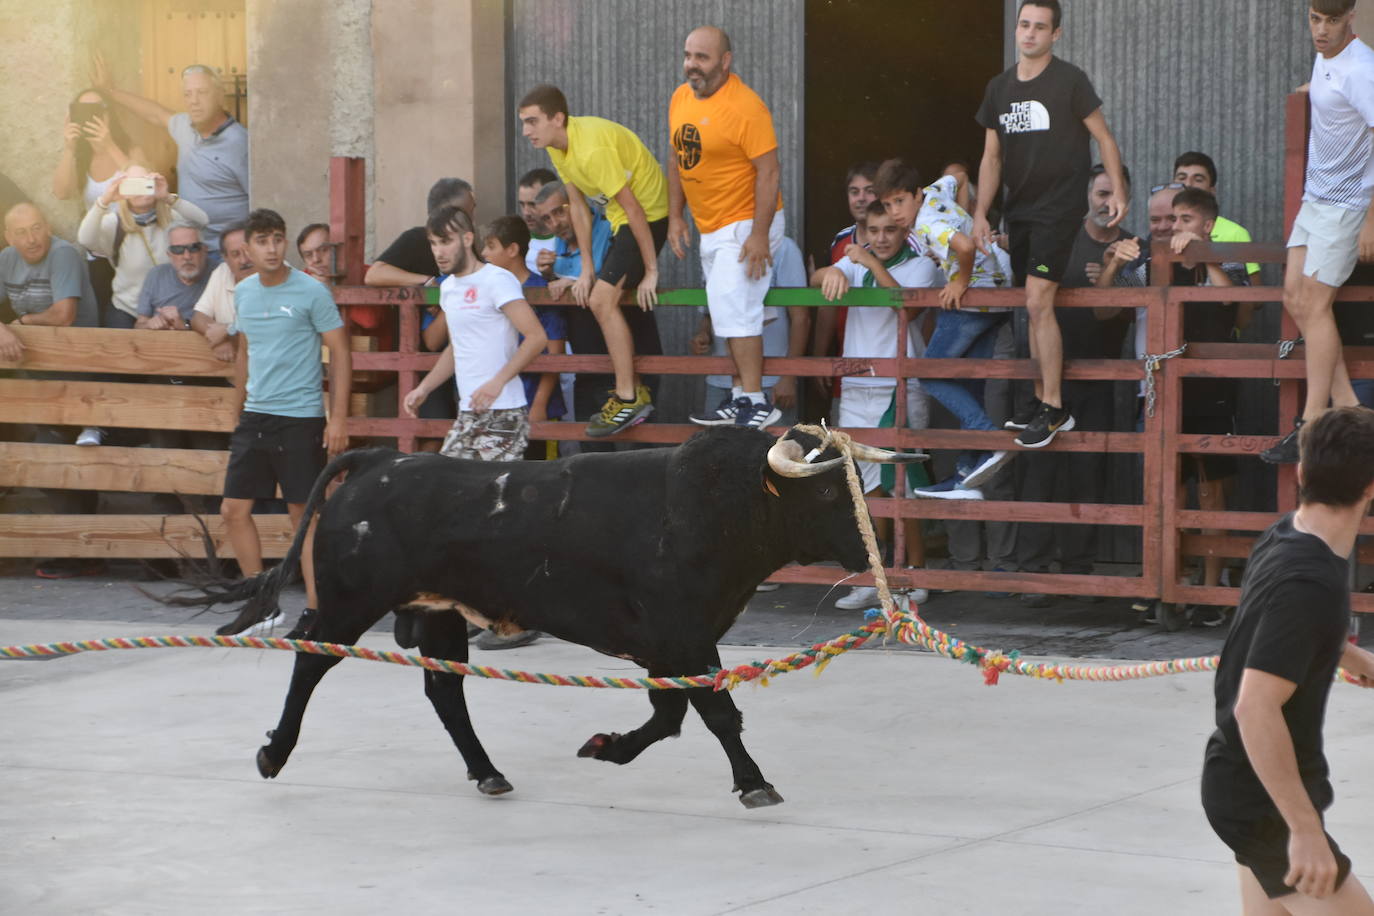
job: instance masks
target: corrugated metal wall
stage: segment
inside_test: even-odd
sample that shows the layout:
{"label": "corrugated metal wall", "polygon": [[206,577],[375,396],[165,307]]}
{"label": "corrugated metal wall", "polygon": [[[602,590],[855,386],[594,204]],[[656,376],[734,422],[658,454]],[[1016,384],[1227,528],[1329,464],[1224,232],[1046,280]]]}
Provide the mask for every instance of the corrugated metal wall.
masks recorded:
{"label": "corrugated metal wall", "polygon": [[[1150,186],[1170,180],[1174,156],[1186,150],[1203,150],[1215,159],[1220,175],[1218,190],[1222,212],[1248,228],[1257,241],[1281,242],[1283,206],[1283,139],[1285,95],[1308,79],[1314,55],[1305,22],[1307,4],[1282,0],[1066,0],[1063,36],[1055,53],[1084,69],[1093,81],[1134,180],[1133,206],[1126,223],[1136,232],[1146,232],[1146,200]],[[1020,0],[1007,0],[1008,64],[1014,60],[1010,38]]]}
{"label": "corrugated metal wall", "polygon": [[[720,25],[730,34],[734,49],[734,69],[770,106],[778,136],[789,234],[802,225],[803,7],[801,0],[752,0],[748,4],[721,0],[676,0],[672,4],[624,0],[510,0],[507,45],[507,82],[512,104],[509,143],[512,179],[532,167],[549,165],[545,152],[532,150],[520,133],[513,106],[529,87],[541,82],[554,83],[566,93],[573,114],[597,115],[618,121],[636,131],[664,165],[671,162],[667,120],[668,99],[681,81],[682,40],[693,27],[706,24]],[[683,411],[698,406],[700,383],[666,377],[659,400],[660,418],[681,421]],[[666,353],[684,353],[698,318],[684,309],[664,308],[658,316]],[[701,286],[701,274],[695,254],[680,264],[667,248],[661,262],[661,282],[668,287]]]}
{"label": "corrugated metal wall", "polygon": [[[1219,173],[1218,196],[1223,214],[1247,227],[1257,242],[1283,242],[1283,154],[1285,97],[1310,76],[1313,53],[1305,22],[1307,4],[1285,0],[1068,0],[1057,54],[1084,69],[1095,85],[1134,182],[1132,208],[1125,224],[1133,233],[1148,233],[1147,202],[1151,186],[1171,180],[1174,157],[1186,150],[1204,151],[1216,161]],[[1240,434],[1272,433],[1277,428],[1275,390],[1267,380],[1241,382],[1235,427]],[[1273,510],[1273,470],[1256,461],[1241,461],[1233,488],[1230,509]],[[1139,464],[1120,456],[1114,459],[1109,502],[1137,502],[1140,498]],[[1101,559],[1135,562],[1140,554],[1136,530],[1103,528]],[[1273,342],[1279,333],[1280,305],[1264,304],[1242,338],[1248,342]],[[1014,61],[1013,31],[1020,0],[1006,0],[1006,63]],[[1136,407],[1131,391],[1118,397],[1118,428],[1129,428]],[[1264,267],[1263,282],[1277,284],[1282,272],[1276,265]]]}

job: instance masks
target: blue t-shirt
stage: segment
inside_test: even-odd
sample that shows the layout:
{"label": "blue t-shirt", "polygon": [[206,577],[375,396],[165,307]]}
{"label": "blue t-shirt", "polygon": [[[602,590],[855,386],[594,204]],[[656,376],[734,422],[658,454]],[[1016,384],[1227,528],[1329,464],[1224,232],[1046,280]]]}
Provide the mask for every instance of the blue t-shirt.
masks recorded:
{"label": "blue t-shirt", "polygon": [[138,315],[146,317],[152,317],[158,308],[169,305],[176,307],[182,320],[189,321],[197,303],[206,288],[211,270],[208,263],[197,280],[189,285],[182,282],[171,263],[156,265],[146,276],[138,298],[137,307]]}
{"label": "blue t-shirt", "polygon": [[327,287],[305,273],[291,268],[284,283],[265,288],[256,274],[239,282],[234,289],[236,316],[234,328],[245,335],[248,347],[248,371],[246,411],[278,416],[308,418],[324,416],[320,334],[342,327],[344,323]]}
{"label": "blue t-shirt", "polygon": [[[602,215],[593,209],[592,240],[592,257],[595,270],[600,271],[612,240],[611,223]],[[559,277],[580,277],[582,263],[580,252],[572,251],[572,246],[560,237],[556,241],[554,248],[555,253],[554,274]]]}
{"label": "blue t-shirt", "polygon": [[[563,307],[551,306],[535,306],[534,310],[549,341],[567,341],[567,327]],[[547,405],[546,414],[549,420],[559,419],[567,412],[560,384],[555,384]],[[520,375],[528,403],[532,405],[543,373],[535,372],[524,372]],[[523,285],[527,287],[547,288],[548,282],[541,276],[532,272]]]}
{"label": "blue t-shirt", "polygon": [[60,238],[52,238],[49,253],[37,264],[30,264],[23,259],[17,248],[11,247],[0,250],[0,301],[8,300],[17,317],[46,311],[55,302],[70,298],[77,299],[76,315],[72,327],[97,327],[99,323],[97,300],[91,284],[85,259],[75,247]]}
{"label": "blue t-shirt", "polygon": [[219,234],[229,225],[247,218],[249,211],[249,140],[247,130],[230,116],[210,137],[202,137],[192,124],[186,112],[173,114],[166,127],[178,148],[177,168],[180,196],[200,207],[208,215],[209,225],[203,235],[210,252],[219,252]]}

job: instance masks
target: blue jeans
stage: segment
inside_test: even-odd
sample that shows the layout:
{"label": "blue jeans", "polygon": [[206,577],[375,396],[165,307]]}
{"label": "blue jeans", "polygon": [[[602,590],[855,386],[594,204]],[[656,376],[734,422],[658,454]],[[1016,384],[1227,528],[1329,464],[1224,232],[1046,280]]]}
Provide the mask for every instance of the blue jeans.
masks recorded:
{"label": "blue jeans", "polygon": [[1374,409],[1374,379],[1360,379],[1356,380],[1352,380],[1351,383],[1357,397],[1359,404],[1364,407]]}
{"label": "blue jeans", "polygon": [[[943,310],[937,316],[935,327],[925,351],[925,358],[968,358],[985,359],[992,357],[998,332],[1010,313]],[[992,430],[997,428],[988,417],[982,403],[984,382],[980,380],[921,379],[925,390],[956,417],[962,430]],[[962,472],[967,472],[976,465],[976,452],[962,451],[955,466]]]}

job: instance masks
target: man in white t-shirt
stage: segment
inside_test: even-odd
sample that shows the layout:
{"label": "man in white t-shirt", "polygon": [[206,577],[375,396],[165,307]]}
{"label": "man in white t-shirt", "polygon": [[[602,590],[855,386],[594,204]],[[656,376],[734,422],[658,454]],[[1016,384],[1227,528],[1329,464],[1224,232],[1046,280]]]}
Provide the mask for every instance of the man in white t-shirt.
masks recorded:
{"label": "man in white t-shirt", "polygon": [[205,289],[196,303],[190,321],[191,329],[205,336],[215,356],[225,362],[234,361],[236,335],[229,334],[236,318],[234,292],[236,285],[256,273],[257,269],[249,254],[243,223],[235,223],[225,228],[220,237],[221,250],[224,260],[211,273]]}
{"label": "man in white t-shirt", "polygon": [[[821,289],[826,299],[833,301],[843,296],[851,287],[920,288],[942,286],[941,276],[933,260],[919,255],[907,242],[908,230],[895,220],[879,201],[873,201],[861,220],[869,248],[851,244],[845,256],[833,265],[816,270],[810,284]],[[839,425],[848,428],[874,428],[891,425],[895,417],[895,379],[856,375],[843,378],[839,403]],[[880,307],[850,307],[846,324],[843,357],[847,359],[896,358],[899,321],[896,309]],[[919,380],[907,380],[907,428],[922,429],[928,425],[928,402]],[[868,586],[858,586],[836,602],[837,608],[856,609],[873,606],[877,590]],[[856,462],[866,495],[884,495],[880,466],[870,462]],[[907,552],[906,562],[909,567],[924,566],[924,546],[919,534],[919,522],[908,525]],[[905,355],[918,358],[924,354],[924,342],[914,322],[909,323]],[[910,593],[919,605],[929,597],[922,588]],[[886,538],[887,519],[878,519],[879,536]]]}
{"label": "man in white t-shirt", "polygon": [[454,206],[444,206],[430,215],[426,227],[436,262],[446,276],[440,287],[440,302],[448,325],[450,341],[434,366],[417,387],[406,395],[403,407],[412,418],[430,393],[456,378],[459,399],[458,416],[439,451],[446,456],[473,460],[504,461],[522,459],[528,442],[527,400],[519,373],[545,349],[547,338],[540,321],[525,299],[519,280],[505,269],[479,261],[473,248],[474,228],[468,213]]}
{"label": "man in white t-shirt", "polygon": [[1304,339],[1307,392],[1305,406],[1292,431],[1260,456],[1267,463],[1296,463],[1298,459],[1298,430],[1328,408],[1359,405],[1343,359],[1340,339],[1333,313],[1334,296],[1353,270],[1357,260],[1374,260],[1374,219],[1370,218],[1374,184],[1374,50],[1354,36],[1354,0],[1311,0],[1308,21],[1316,53],[1309,90],[1311,118],[1303,202],[1289,237],[1283,307],[1295,320]]}

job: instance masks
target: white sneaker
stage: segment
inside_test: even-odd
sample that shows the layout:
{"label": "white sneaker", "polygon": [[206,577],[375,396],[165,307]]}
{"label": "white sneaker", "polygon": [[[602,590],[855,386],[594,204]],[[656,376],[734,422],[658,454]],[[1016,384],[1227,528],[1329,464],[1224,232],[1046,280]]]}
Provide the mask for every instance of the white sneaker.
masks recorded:
{"label": "white sneaker", "polygon": [[103,429],[96,427],[85,427],[80,433],[76,439],[75,444],[79,446],[101,446],[105,433]]}
{"label": "white sneaker", "polygon": [[782,583],[772,582],[762,582],[756,588],[756,592],[771,592],[780,589]]}
{"label": "white sneaker", "polygon": [[284,625],[286,621],[286,617],[284,612],[279,610],[274,616],[259,621],[236,635],[243,636],[253,636],[260,635],[271,632],[276,626]]}
{"label": "white sneaker", "polygon": [[876,587],[870,586],[857,586],[852,588],[848,594],[834,602],[834,606],[841,609],[851,610],[866,609],[878,606],[878,592]]}
{"label": "white sneaker", "polygon": [[995,478],[1009,461],[1015,457],[1015,453],[1005,450],[989,452],[984,459],[960,482],[959,487],[970,490],[978,490]]}
{"label": "white sneaker", "polygon": [[929,590],[922,588],[914,588],[901,591],[901,593],[907,596],[911,602],[917,605],[922,605],[928,602],[930,595]]}

